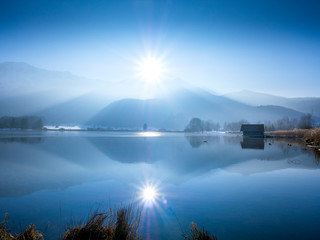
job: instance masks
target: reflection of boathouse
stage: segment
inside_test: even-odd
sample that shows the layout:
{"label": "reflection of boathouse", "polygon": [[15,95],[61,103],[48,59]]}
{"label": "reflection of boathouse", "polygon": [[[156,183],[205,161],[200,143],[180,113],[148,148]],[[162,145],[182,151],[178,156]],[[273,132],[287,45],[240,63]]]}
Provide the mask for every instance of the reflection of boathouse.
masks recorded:
{"label": "reflection of boathouse", "polygon": [[239,144],[241,144],[241,148],[244,149],[264,149],[264,139],[262,138],[256,138],[244,137],[242,142]]}
{"label": "reflection of boathouse", "polygon": [[243,132],[243,136],[258,137],[264,137],[264,124],[243,124],[242,123],[240,132],[241,131]]}

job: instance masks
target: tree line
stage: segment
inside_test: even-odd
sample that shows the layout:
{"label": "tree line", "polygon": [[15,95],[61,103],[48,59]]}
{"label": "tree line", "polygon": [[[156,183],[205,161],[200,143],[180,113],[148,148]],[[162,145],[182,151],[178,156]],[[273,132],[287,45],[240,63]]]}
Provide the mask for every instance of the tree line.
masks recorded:
{"label": "tree line", "polygon": [[218,123],[213,123],[215,122],[201,120],[200,118],[192,118],[189,123],[186,127],[184,131],[187,132],[197,132],[212,131],[216,131],[220,130],[220,124]]}
{"label": "tree line", "polygon": [[43,128],[43,119],[37,116],[33,116],[13,117],[5,116],[0,118],[0,128],[19,129],[28,129],[39,130]]}
{"label": "tree line", "polygon": [[265,130],[268,131],[282,130],[301,129],[311,129],[314,125],[314,119],[313,119],[311,114],[302,115],[300,119],[295,118],[283,117],[283,118],[273,122],[269,121],[268,120],[265,124]]}
{"label": "tree line", "polygon": [[[240,131],[242,124],[247,124],[250,122],[244,119],[236,122],[225,122],[222,128],[219,122],[207,121],[202,120],[199,118],[192,118],[188,124],[185,128],[184,132],[196,132],[213,131],[217,131],[221,130],[226,131]],[[314,125],[314,121],[311,114],[307,114],[298,119],[294,118],[290,118],[286,116],[276,121],[270,122],[272,121],[268,121],[264,122],[266,131],[282,130],[299,129],[311,129]]]}
{"label": "tree line", "polygon": [[246,120],[241,120],[237,122],[225,122],[222,128],[219,122],[207,121],[202,120],[199,118],[192,118],[186,127],[184,131],[187,132],[196,132],[213,131],[217,131],[221,130],[228,131],[240,131],[241,125],[244,124],[248,123],[248,121]]}

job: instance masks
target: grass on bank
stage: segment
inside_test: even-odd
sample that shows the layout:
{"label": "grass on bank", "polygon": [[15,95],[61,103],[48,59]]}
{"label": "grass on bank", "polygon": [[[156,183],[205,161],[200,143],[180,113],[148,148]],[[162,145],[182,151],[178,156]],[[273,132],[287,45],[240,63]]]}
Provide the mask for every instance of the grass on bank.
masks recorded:
{"label": "grass on bank", "polygon": [[218,240],[218,238],[216,236],[212,235],[206,230],[205,229],[199,230],[198,226],[194,223],[192,222],[189,233],[183,233],[183,238],[186,240]]}
{"label": "grass on bank", "polygon": [[86,223],[76,226],[70,227],[66,230],[65,235],[61,238],[64,240],[124,240],[141,240],[142,238],[139,233],[139,229],[140,219],[141,214],[140,210],[134,211],[131,206],[127,207],[121,208],[115,210],[111,209],[107,212],[101,213],[96,212],[92,214],[92,215]]}
{"label": "grass on bank", "polygon": [[[85,223],[74,226],[69,226],[66,230],[64,234],[60,239],[63,240],[143,240],[139,232],[141,212],[138,208],[135,212],[132,207],[129,206],[116,209],[115,210],[111,209],[107,212],[94,212]],[[25,230],[18,234],[12,235],[6,226],[7,220],[7,213],[4,222],[0,226],[0,240],[44,240],[43,234],[35,229],[35,225],[31,225]],[[200,230],[194,222],[190,228],[190,232],[181,234],[184,240],[217,240],[217,238],[204,229]]]}
{"label": "grass on bank", "polygon": [[7,220],[7,215],[6,213],[4,222],[1,224],[0,225],[0,240],[42,240],[44,239],[42,233],[39,233],[41,232],[35,230],[35,225],[31,225],[26,229],[20,233],[15,236],[14,236],[8,232],[8,230],[6,226]]}
{"label": "grass on bank", "polygon": [[320,146],[320,129],[318,126],[317,128],[309,129],[304,129],[284,130],[279,130],[270,132],[266,132],[267,136],[268,135],[279,137],[291,137],[304,139],[306,143],[315,146]]}

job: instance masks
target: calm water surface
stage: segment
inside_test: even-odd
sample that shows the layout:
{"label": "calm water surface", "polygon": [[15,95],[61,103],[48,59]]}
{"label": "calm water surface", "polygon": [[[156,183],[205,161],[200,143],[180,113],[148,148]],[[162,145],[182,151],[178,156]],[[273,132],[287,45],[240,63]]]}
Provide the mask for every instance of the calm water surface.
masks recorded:
{"label": "calm water surface", "polygon": [[[285,141],[244,139],[240,136],[233,136],[221,134],[201,135],[191,135],[167,133],[155,134],[92,132],[17,132],[1,131],[0,136],[0,216],[3,220],[6,211],[9,215],[9,227],[17,231],[31,223],[44,232],[47,239],[57,239],[68,223],[85,219],[90,211],[97,208],[103,209],[114,206],[132,204],[140,204],[143,209],[141,232],[146,239],[181,239],[181,228],[187,228],[193,222],[217,235],[219,240],[232,239],[320,239],[320,173],[319,160],[312,151],[304,149],[296,142]],[[157,185],[158,196],[156,203],[147,205],[139,199],[141,188],[147,184]]]}

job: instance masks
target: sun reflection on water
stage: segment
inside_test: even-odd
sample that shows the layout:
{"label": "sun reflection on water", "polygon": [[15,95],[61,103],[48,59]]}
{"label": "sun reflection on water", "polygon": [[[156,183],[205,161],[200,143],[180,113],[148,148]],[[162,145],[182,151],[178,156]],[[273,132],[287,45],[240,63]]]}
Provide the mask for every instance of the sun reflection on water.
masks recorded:
{"label": "sun reflection on water", "polygon": [[136,201],[143,206],[144,209],[157,209],[157,211],[161,211],[168,208],[168,200],[166,194],[163,193],[159,186],[160,186],[158,182],[158,184],[156,184],[148,182],[143,184],[139,186],[137,186],[138,190]]}
{"label": "sun reflection on water", "polygon": [[148,186],[143,189],[143,200],[147,202],[154,202],[156,200],[157,194],[155,187],[149,186]]}
{"label": "sun reflection on water", "polygon": [[158,185],[150,184],[145,184],[140,187],[137,188],[139,188],[138,201],[142,203],[144,206],[145,207],[149,208],[152,207],[156,207],[158,206],[160,201],[161,201],[161,195],[158,187],[156,186]]}
{"label": "sun reflection on water", "polygon": [[139,135],[143,137],[157,137],[161,136],[161,133],[157,132],[140,132]]}

